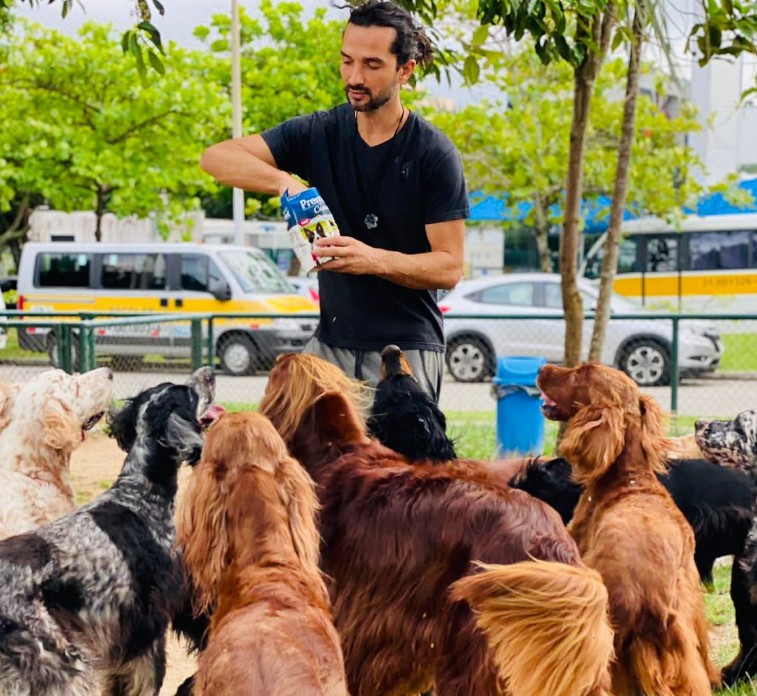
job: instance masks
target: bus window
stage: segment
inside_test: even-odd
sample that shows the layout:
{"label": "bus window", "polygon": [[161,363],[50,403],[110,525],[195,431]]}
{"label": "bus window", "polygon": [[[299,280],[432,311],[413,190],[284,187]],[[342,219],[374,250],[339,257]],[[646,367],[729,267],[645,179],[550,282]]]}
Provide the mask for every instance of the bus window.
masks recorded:
{"label": "bus window", "polygon": [[749,255],[750,233],[746,231],[728,231],[726,232],[707,232],[691,233],[689,243],[690,266],[691,270],[741,269],[749,267]]}
{"label": "bus window", "polygon": [[637,257],[638,237],[628,237],[620,241],[617,269],[618,274],[635,273],[639,271],[639,265],[637,261]]}
{"label": "bus window", "polygon": [[673,272],[677,270],[678,245],[678,241],[677,237],[668,236],[664,237],[654,237],[647,240],[646,272],[656,273]]}

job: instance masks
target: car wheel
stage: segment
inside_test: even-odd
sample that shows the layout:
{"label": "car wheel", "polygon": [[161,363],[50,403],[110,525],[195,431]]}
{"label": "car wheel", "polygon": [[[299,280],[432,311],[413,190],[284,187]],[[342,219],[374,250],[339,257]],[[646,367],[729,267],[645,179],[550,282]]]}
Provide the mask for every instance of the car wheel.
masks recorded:
{"label": "car wheel", "polygon": [[488,345],[480,338],[473,336],[455,338],[448,343],[446,351],[446,361],[449,372],[456,381],[465,382],[479,382],[484,381],[493,375],[494,357]]}
{"label": "car wheel", "polygon": [[228,374],[237,376],[253,374],[258,365],[259,360],[254,344],[248,337],[241,334],[235,334],[223,338],[219,341],[218,354],[222,370]]}
{"label": "car wheel", "polygon": [[[61,363],[58,354],[57,336],[51,331],[47,336],[47,352],[49,357],[49,361],[52,366],[56,368],[61,368]],[[72,367],[73,371],[80,371],[81,365],[79,353],[78,336],[73,335],[71,348],[72,356]]]}
{"label": "car wheel", "polygon": [[624,372],[640,386],[661,386],[669,384],[670,378],[671,357],[667,348],[659,342],[652,339],[636,339],[623,348],[619,362],[619,368]]}

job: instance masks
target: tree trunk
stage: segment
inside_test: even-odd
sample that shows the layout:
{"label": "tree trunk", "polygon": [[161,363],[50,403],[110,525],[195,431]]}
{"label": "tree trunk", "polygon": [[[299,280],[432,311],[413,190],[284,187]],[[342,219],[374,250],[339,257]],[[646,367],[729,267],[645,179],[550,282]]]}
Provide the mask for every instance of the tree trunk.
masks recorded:
{"label": "tree trunk", "polygon": [[539,255],[540,265],[542,271],[551,274],[554,270],[548,243],[549,226],[542,196],[537,193],[534,198],[534,226],[537,250]]}
{"label": "tree trunk", "polygon": [[0,235],[0,248],[7,248],[10,250],[17,269],[20,259],[20,248],[22,243],[25,242],[29,227],[29,219],[33,209],[30,200],[30,195],[26,192],[17,203],[12,222],[8,226]]}
{"label": "tree trunk", "polygon": [[578,254],[581,229],[581,215],[580,208],[583,192],[583,162],[586,133],[589,120],[590,102],[596,78],[608,49],[610,38],[615,21],[615,6],[611,1],[603,12],[595,16],[590,29],[595,49],[589,49],[582,63],[575,69],[573,112],[570,135],[569,164],[567,179],[563,234],[560,241],[560,270],[562,278],[562,295],[566,324],[565,347],[565,365],[572,366],[577,365],[581,358],[583,318],[583,309],[580,295],[577,288]]}
{"label": "tree trunk", "polygon": [[609,226],[605,243],[600,279],[600,289],[591,341],[589,356],[589,361],[600,361],[610,313],[610,303],[613,284],[617,269],[621,228],[627,195],[630,171],[630,162],[635,133],[636,109],[640,72],[640,55],[642,46],[646,7],[643,0],[638,0],[633,18],[624,109],[623,116]]}
{"label": "tree trunk", "polygon": [[97,188],[96,215],[96,219],[95,238],[97,243],[101,242],[102,230],[101,226],[103,218],[107,208],[107,202],[109,191],[109,187],[106,185],[99,184]]}

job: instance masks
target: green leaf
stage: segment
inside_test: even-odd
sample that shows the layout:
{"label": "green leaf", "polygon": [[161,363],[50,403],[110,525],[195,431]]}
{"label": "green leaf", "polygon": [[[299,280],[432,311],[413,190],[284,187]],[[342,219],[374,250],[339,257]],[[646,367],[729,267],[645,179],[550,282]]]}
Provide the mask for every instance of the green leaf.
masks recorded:
{"label": "green leaf", "polygon": [[150,63],[154,70],[161,75],[165,75],[166,72],[165,67],[159,55],[153,50],[149,50],[147,54]]}
{"label": "green leaf", "polygon": [[463,72],[465,79],[468,84],[475,84],[478,82],[480,75],[480,67],[475,57],[471,55],[468,55],[464,62]]}
{"label": "green leaf", "polygon": [[489,33],[489,26],[485,25],[480,25],[482,26],[477,27],[473,34],[471,42],[473,46],[480,46],[487,40]]}
{"label": "green leaf", "polygon": [[165,15],[165,10],[163,4],[158,0],[153,0],[153,4],[156,8],[161,16]]}
{"label": "green leaf", "polygon": [[158,31],[155,26],[148,22],[143,21],[138,24],[138,28],[147,34],[151,42],[162,52],[163,52],[160,33]]}

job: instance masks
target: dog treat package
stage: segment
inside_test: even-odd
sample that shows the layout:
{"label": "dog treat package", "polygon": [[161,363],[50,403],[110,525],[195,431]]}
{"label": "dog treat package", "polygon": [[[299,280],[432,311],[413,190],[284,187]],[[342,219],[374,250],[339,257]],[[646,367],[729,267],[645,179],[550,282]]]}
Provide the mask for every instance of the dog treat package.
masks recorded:
{"label": "dog treat package", "polygon": [[282,213],[287,224],[291,246],[301,264],[302,269],[307,273],[331,259],[330,257],[317,257],[311,253],[316,238],[331,237],[339,234],[339,229],[328,207],[316,188],[312,187],[290,197],[286,191],[282,196],[281,202]]}

